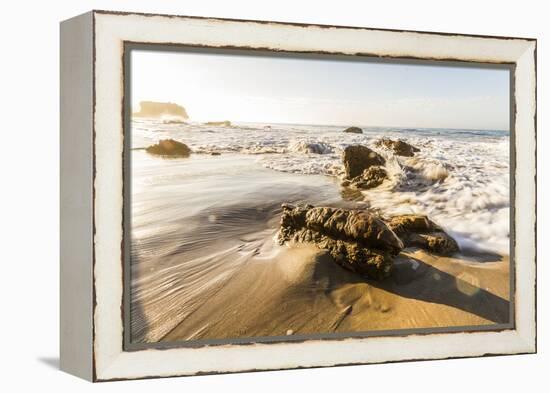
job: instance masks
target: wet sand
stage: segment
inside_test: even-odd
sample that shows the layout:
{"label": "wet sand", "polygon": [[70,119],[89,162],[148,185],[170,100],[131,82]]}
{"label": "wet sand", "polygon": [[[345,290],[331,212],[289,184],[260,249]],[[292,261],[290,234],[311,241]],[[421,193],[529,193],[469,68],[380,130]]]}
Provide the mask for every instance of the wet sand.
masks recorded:
{"label": "wet sand", "polygon": [[420,250],[405,250],[397,259],[392,277],[382,282],[365,279],[336,265],[329,255],[313,246],[302,245],[284,249],[271,259],[251,259],[218,290],[161,339],[167,341],[282,336],[293,334],[345,333],[383,330],[500,324],[509,322],[509,257],[489,254],[457,258],[436,257]]}

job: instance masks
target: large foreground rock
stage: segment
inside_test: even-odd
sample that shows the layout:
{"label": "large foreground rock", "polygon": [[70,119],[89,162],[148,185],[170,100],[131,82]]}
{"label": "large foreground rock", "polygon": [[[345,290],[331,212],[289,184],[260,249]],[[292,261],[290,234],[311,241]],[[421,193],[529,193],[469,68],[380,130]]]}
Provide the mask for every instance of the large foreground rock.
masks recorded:
{"label": "large foreground rock", "polygon": [[365,146],[359,145],[353,145],[345,148],[342,155],[346,179],[352,179],[361,175],[367,169],[372,166],[380,166],[385,164],[385,159],[377,153]]}
{"label": "large foreground rock", "polygon": [[459,247],[456,241],[439,226],[429,219],[428,216],[411,214],[407,215],[394,216],[388,221],[388,225],[403,242],[406,247],[418,247],[443,256],[449,256],[459,251]]}
{"label": "large foreground rock", "polygon": [[395,155],[411,157],[414,156],[414,153],[420,151],[419,149],[403,141],[399,140],[393,140],[384,138],[377,141],[376,144],[378,146],[383,146],[393,151]]}
{"label": "large foreground rock", "polygon": [[350,210],[325,207],[314,207],[310,205],[303,207],[284,204],[283,211],[278,239],[280,244],[290,241],[304,243],[313,243],[319,248],[327,250],[337,263],[345,268],[371,278],[382,279],[388,276],[391,272],[393,261],[393,257],[399,253],[403,247],[403,243],[387,225],[378,217],[364,210]]}
{"label": "large foreground rock", "polygon": [[349,127],[344,130],[343,131],[343,132],[348,133],[352,133],[361,134],[363,133],[362,129],[358,127],[352,126],[353,127]]}
{"label": "large foreground rock", "polygon": [[418,247],[439,255],[450,255],[459,251],[458,244],[440,227],[425,216],[417,215],[404,215],[392,217],[386,222],[380,217],[365,210],[350,210],[330,207],[296,206],[284,204],[278,236],[278,240],[281,245],[287,242],[311,243],[322,249],[327,250],[336,262],[343,267],[367,277],[380,280],[391,275],[394,257],[407,247]]}
{"label": "large foreground rock", "polygon": [[157,144],[150,146],[146,148],[146,152],[151,154],[158,155],[174,157],[187,157],[191,154],[191,150],[186,144],[170,139],[160,140]]}

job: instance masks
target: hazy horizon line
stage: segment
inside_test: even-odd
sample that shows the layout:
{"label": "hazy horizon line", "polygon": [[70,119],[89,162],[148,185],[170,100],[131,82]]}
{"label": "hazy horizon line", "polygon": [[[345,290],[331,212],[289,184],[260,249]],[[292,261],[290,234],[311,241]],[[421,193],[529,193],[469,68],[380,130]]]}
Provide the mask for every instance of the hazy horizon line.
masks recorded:
{"label": "hazy horizon line", "polygon": [[[367,128],[393,128],[397,129],[434,130],[441,129],[439,130],[461,131],[459,130],[468,131],[494,131],[511,132],[510,128],[506,129],[502,128],[459,128],[435,126],[431,127],[422,127],[407,125],[367,125],[351,122],[346,124],[330,123],[332,124],[318,123],[299,123],[279,121],[278,122],[268,121],[233,120],[227,119],[220,119],[198,120],[185,119],[184,122],[200,123],[229,121],[231,123],[260,124],[267,124],[265,125],[273,124],[288,125],[311,126],[320,126],[341,127],[346,128],[356,126],[354,127]],[[136,116],[132,113],[131,118],[133,119],[162,120],[162,118],[157,118],[151,117],[151,118]],[[168,115],[166,119],[173,117]]]}

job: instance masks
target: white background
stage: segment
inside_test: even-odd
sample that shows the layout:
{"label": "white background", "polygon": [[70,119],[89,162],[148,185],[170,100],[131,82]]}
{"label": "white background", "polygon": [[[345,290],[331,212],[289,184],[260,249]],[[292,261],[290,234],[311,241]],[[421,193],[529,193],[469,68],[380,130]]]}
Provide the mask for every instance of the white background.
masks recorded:
{"label": "white background", "polygon": [[[0,115],[0,244],[2,269],[0,276],[0,390],[6,392],[26,389],[56,391],[147,391],[158,390],[215,392],[222,390],[290,392],[299,390],[336,391],[343,392],[347,390],[376,391],[468,392],[547,391],[550,385],[550,342],[544,332],[548,330],[547,250],[545,246],[549,239],[547,198],[550,148],[544,122],[549,110],[543,96],[549,88],[545,71],[550,65],[548,12],[543,1],[441,1],[403,0],[351,1],[247,0],[125,1],[19,1],[4,1],[0,17],[1,40],[0,77],[1,110]],[[91,9],[100,9],[312,23],[494,35],[534,37],[538,39],[538,293],[538,331],[539,355],[529,355],[332,368],[108,383],[93,385],[58,371],[58,353],[59,159],[59,91],[59,22]]]}

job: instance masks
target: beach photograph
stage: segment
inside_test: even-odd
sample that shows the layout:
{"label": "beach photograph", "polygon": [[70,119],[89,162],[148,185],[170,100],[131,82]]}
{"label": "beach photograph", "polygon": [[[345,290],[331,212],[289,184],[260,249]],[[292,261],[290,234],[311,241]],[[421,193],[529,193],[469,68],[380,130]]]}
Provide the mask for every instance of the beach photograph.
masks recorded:
{"label": "beach photograph", "polygon": [[509,329],[513,316],[513,254],[510,241],[511,227],[511,96],[510,69],[493,65],[426,62],[353,56],[329,56],[180,48],[163,49],[134,48],[128,53],[125,125],[125,206],[127,331],[130,344],[166,344],[242,342],[460,331]]}

